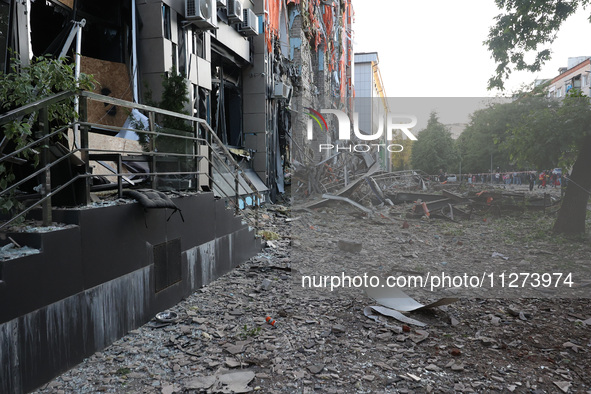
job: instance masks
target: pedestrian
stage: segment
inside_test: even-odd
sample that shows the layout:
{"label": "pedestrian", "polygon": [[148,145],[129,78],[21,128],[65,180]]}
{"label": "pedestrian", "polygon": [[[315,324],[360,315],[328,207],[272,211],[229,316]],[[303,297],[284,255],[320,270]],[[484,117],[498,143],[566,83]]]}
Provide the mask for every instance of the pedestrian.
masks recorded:
{"label": "pedestrian", "polygon": [[544,184],[543,188],[547,188],[546,187],[550,182],[550,171],[548,170],[546,170],[544,174]]}
{"label": "pedestrian", "polygon": [[519,174],[516,172],[513,173],[514,184],[519,185],[521,185],[521,173]]}
{"label": "pedestrian", "polygon": [[534,173],[530,172],[528,176],[529,186],[529,190],[532,191],[533,191],[535,180],[536,177],[535,177]]}

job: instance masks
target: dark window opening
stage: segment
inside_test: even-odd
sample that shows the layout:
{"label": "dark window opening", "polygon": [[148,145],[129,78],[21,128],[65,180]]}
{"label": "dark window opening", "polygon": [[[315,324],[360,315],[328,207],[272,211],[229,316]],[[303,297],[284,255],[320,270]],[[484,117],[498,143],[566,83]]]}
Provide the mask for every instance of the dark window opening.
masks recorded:
{"label": "dark window opening", "polygon": [[177,16],[177,22],[178,30],[177,28],[178,44],[178,59],[179,63],[178,65],[179,69],[179,73],[185,76],[187,75],[186,46],[185,31],[182,27],[182,17],[179,13]]}
{"label": "dark window opening", "polygon": [[171,17],[170,8],[168,5],[164,4],[162,6],[163,30],[164,39],[165,38],[170,40],[172,38],[171,21]]}
{"label": "dark window opening", "polygon": [[124,63],[123,52],[123,37],[120,29],[112,26],[105,26],[89,21],[84,29],[82,37],[83,46],[82,55],[90,57],[115,62]]}
{"label": "dark window opening", "polygon": [[178,52],[177,45],[173,43],[172,46],[172,64],[173,68],[179,72],[179,74],[182,74],[179,69],[178,66]]}
{"label": "dark window opening", "polygon": [[[31,3],[31,43],[34,56],[40,56],[44,54],[48,54],[56,56],[60,53],[67,37],[72,27],[71,21],[71,11],[50,3],[38,1]],[[0,31],[3,31],[2,27],[0,27]]]}
{"label": "dark window opening", "polygon": [[228,133],[228,141],[230,145],[237,146],[243,146],[242,135],[243,137],[242,128],[242,98],[240,89],[234,85],[226,85],[224,95],[226,108],[225,113],[228,114],[228,118],[226,119],[227,125],[226,129]]}
{"label": "dark window opening", "polygon": [[86,18],[86,25],[83,30],[82,37],[82,55],[85,56],[103,60],[121,63],[125,63],[127,58],[126,53],[126,49],[129,44],[130,38],[131,20],[131,1],[104,0],[99,2],[91,0],[78,0],[77,19]]}
{"label": "dark window opening", "polygon": [[573,88],[578,89],[582,88],[581,87],[581,75],[578,75],[573,78]]}
{"label": "dark window opening", "polygon": [[209,124],[210,120],[210,93],[207,89],[194,85],[194,113],[196,117],[206,120]]}
{"label": "dark window opening", "polygon": [[182,280],[181,267],[181,240],[178,238],[164,243],[158,244],[153,246],[154,267],[155,292],[159,292],[172,285]]}
{"label": "dark window opening", "polygon": [[234,146],[243,146],[242,115],[242,86],[241,77],[242,71],[238,64],[220,54],[221,51],[212,51],[212,89],[210,98],[211,106],[211,123],[212,127],[224,144],[228,144]]}
{"label": "dark window opening", "polygon": [[6,65],[8,44],[10,24],[9,22],[10,10],[10,3],[6,0],[0,0],[0,72],[6,72]]}
{"label": "dark window opening", "polygon": [[193,31],[193,44],[192,53],[199,57],[204,58],[204,33],[200,31]]}

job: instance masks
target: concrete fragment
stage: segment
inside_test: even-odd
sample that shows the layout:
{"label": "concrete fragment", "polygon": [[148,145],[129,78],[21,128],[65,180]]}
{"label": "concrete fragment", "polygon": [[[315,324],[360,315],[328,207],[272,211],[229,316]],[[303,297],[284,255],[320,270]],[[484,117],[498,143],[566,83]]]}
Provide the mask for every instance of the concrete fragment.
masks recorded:
{"label": "concrete fragment", "polygon": [[325,365],[323,364],[314,364],[307,367],[307,369],[313,374],[317,374],[321,372],[324,368]]}
{"label": "concrete fragment", "polygon": [[571,387],[571,382],[563,381],[554,381],[553,384],[557,386],[562,392],[567,393]]}
{"label": "concrete fragment", "polygon": [[350,240],[348,240],[342,239],[344,240],[339,240],[337,245],[340,250],[345,251],[351,253],[357,253],[361,252],[362,248],[362,244],[363,243]]}
{"label": "concrete fragment", "polygon": [[332,326],[332,332],[336,334],[341,334],[345,333],[346,329],[344,325],[338,324],[336,324]]}
{"label": "concrete fragment", "polygon": [[269,279],[265,278],[262,282],[261,285],[261,289],[266,291],[267,290],[268,290],[271,284],[271,281]]}

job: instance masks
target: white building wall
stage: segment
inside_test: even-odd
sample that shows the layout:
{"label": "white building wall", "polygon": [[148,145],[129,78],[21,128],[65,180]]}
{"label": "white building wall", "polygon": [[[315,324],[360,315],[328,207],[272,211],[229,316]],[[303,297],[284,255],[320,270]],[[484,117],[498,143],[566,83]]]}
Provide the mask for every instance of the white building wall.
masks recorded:
{"label": "white building wall", "polygon": [[563,98],[569,90],[574,88],[579,89],[586,95],[591,97],[591,61],[589,57],[577,57],[575,58],[569,58],[568,61],[569,67],[559,75],[553,79],[547,89],[547,93],[549,97]]}

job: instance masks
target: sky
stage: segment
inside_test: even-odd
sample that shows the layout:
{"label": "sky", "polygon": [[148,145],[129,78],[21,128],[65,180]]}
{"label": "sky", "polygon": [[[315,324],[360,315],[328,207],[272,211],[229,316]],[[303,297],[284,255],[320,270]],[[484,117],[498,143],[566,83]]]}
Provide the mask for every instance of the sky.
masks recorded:
{"label": "sky", "polygon": [[[492,0],[352,0],[355,14],[353,52],[378,52],[380,69],[386,92],[388,97],[494,97],[500,92],[486,90],[488,80],[493,74],[495,64],[483,42],[487,39],[489,28],[494,24],[494,17],[500,13]],[[514,72],[506,84],[506,93],[518,90],[522,84],[531,83],[537,78],[551,78],[557,75],[558,68],[566,66],[568,57],[591,56],[591,24],[588,20],[589,12],[580,10],[565,22],[552,46],[552,58],[538,73]]]}

